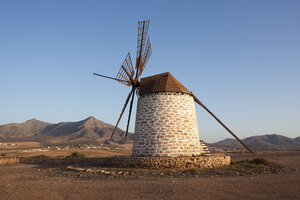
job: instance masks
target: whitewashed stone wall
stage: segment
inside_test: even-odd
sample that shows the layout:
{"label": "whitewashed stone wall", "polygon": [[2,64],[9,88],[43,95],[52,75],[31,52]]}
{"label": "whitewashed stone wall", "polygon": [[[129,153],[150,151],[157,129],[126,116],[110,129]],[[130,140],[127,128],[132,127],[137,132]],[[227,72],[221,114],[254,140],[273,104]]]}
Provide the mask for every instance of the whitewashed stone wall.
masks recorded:
{"label": "whitewashed stone wall", "polygon": [[138,102],[136,118],[135,131],[136,135],[133,147],[133,156],[169,156],[173,157],[180,156],[189,156],[203,154],[203,149],[200,143],[197,124],[194,100],[192,96],[188,94],[165,92],[160,93],[153,93],[144,95],[139,97]]}

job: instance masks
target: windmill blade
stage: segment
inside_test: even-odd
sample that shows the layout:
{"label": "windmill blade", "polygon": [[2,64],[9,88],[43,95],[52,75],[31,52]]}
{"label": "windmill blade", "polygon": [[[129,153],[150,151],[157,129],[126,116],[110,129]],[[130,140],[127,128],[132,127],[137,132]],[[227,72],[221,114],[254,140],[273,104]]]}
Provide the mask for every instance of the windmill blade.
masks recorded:
{"label": "windmill blade", "polygon": [[131,96],[131,95],[135,95],[133,93],[133,91],[132,89],[128,96],[126,100],[122,110],[119,117],[117,122],[115,126],[111,136],[110,138],[111,140],[117,128],[120,121],[125,110]]}
{"label": "windmill blade", "polygon": [[206,106],[193,94],[192,95],[193,97],[196,103],[197,103],[201,106],[211,115],[225,128],[228,132],[242,144],[252,155],[256,157],[256,154],[243,142],[228,128],[225,124],[221,122],[222,121],[218,119]]}
{"label": "windmill blade", "polygon": [[128,119],[126,131],[125,137],[124,141],[125,139],[125,142],[128,134],[128,132],[130,121],[132,109],[134,100],[134,95],[135,97],[134,93],[135,89],[134,86],[132,92],[133,90],[133,96],[132,94],[131,101],[129,111]]}
{"label": "windmill blade", "polygon": [[126,81],[119,79],[107,76],[95,73],[92,74],[94,75],[106,78],[114,80],[121,82],[123,82],[125,84],[129,83],[127,82],[129,81]]}
{"label": "windmill blade", "polygon": [[137,77],[140,77],[145,68],[148,61],[152,53],[151,45],[149,36],[145,47],[145,48],[144,52],[142,56],[142,58],[139,69],[139,73]]}
{"label": "windmill blade", "polygon": [[146,39],[147,38],[147,34],[150,21],[148,20],[144,20],[146,21],[139,21],[138,24],[138,33],[137,48],[136,65],[136,77],[139,73],[139,69],[142,58],[143,53]]}
{"label": "windmill blade", "polygon": [[134,71],[134,70],[131,58],[130,53],[128,53],[117,75],[116,74],[116,79],[122,80],[120,82],[128,86],[130,86],[133,81]]}

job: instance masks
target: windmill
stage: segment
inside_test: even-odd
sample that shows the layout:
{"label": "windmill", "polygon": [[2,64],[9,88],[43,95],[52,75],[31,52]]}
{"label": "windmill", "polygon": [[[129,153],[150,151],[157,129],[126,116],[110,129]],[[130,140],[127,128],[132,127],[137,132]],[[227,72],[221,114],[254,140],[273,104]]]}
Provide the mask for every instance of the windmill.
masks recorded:
{"label": "windmill", "polygon": [[112,134],[111,140],[130,100],[129,111],[125,139],[125,141],[127,136],[135,93],[139,95],[136,117],[135,132],[135,139],[133,147],[133,156],[190,156],[195,154],[202,154],[204,151],[204,146],[200,143],[194,101],[202,107],[211,115],[235,138],[252,154],[256,156],[254,152],[244,143],[219,119],[191,92],[188,90],[168,72],[140,79],[140,77],[145,68],[152,51],[149,36],[146,43],[146,41],[149,24],[148,20],[138,22],[138,30],[137,51],[135,69],[133,66],[130,53],[128,53],[120,69],[115,78],[95,73],[95,75],[115,80],[131,88]]}
{"label": "windmill", "polygon": [[249,148],[223,123],[190,91],[186,88],[168,72],[148,77],[142,78],[139,87],[139,96],[138,100],[136,121],[135,128],[135,139],[133,149],[133,156],[169,156],[173,157],[182,156],[188,156],[204,154],[205,147],[200,143],[195,108],[195,102],[205,109],[212,116],[234,137],[251,153],[255,156],[255,153]]}
{"label": "windmill", "polygon": [[106,78],[115,80],[127,86],[131,87],[131,90],[128,95],[117,122],[115,126],[110,139],[112,138],[117,128],[127,106],[130,100],[129,112],[125,137],[125,142],[127,137],[131,116],[132,109],[134,100],[134,96],[138,93],[140,83],[139,79],[143,72],[150,57],[152,52],[151,48],[150,37],[147,38],[148,29],[150,20],[138,21],[138,34],[137,45],[136,62],[134,68],[131,58],[130,53],[128,53],[120,69],[115,78],[95,73],[94,75]]}

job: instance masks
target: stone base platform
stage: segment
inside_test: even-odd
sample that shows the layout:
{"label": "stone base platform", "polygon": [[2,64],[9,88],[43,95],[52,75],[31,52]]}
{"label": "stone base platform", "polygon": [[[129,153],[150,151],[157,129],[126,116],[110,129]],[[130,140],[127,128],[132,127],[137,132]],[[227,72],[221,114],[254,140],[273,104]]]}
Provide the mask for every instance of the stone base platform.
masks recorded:
{"label": "stone base platform", "polygon": [[24,158],[20,159],[20,163],[29,164],[44,164],[48,166],[71,165],[98,167],[115,168],[129,168],[152,169],[179,169],[202,168],[212,168],[226,166],[230,165],[230,156],[226,156],[223,154],[213,154],[210,156],[186,157],[142,157],[120,156],[109,157],[87,158],[53,158],[49,157],[45,158]]}
{"label": "stone base platform", "polygon": [[230,156],[226,156],[223,154],[221,155],[204,156],[194,157],[114,157],[106,158],[103,164],[107,167],[126,168],[133,168],[154,169],[179,169],[202,168],[212,168],[226,166],[230,165],[230,160],[231,162]]}

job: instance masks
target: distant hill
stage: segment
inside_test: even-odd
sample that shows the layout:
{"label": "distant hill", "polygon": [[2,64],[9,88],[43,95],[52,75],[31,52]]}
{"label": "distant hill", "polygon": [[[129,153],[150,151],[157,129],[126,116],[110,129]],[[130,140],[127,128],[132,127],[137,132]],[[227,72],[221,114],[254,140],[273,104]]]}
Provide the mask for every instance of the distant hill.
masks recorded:
{"label": "distant hill", "polygon": [[[13,123],[4,125],[0,125],[0,142],[11,141],[37,141],[49,144],[50,143],[55,144],[68,144],[89,143],[91,144],[108,142],[109,139],[114,128],[114,126],[101,121],[92,116],[77,122],[64,122],[53,124],[33,119],[27,121],[23,123]],[[272,135],[253,136],[241,140],[244,142],[251,148],[256,149],[300,149],[300,137],[294,138],[290,138],[280,135],[274,134]],[[228,137],[227,139],[214,143],[207,144],[210,148],[233,149],[243,149],[242,145],[236,140]],[[123,139],[126,132],[118,128],[114,136],[112,141],[116,143],[124,143]],[[129,132],[127,139],[127,143],[132,143],[135,135]]]}
{"label": "distant hill", "polygon": [[[89,117],[81,121],[75,122],[63,122],[55,124],[52,124],[33,119],[22,123],[17,123],[2,125],[0,127],[0,141],[10,141],[15,140],[20,141],[24,140],[25,141],[42,141],[48,143],[81,143],[85,142],[92,143],[102,143],[109,139],[114,128],[115,127],[111,125],[96,119],[95,117]],[[124,131],[118,128],[116,131],[112,140],[113,142],[122,143],[125,133]],[[134,138],[134,134],[129,133],[127,139],[128,142],[132,142]]]}
{"label": "distant hill", "polygon": [[14,123],[3,125],[0,126],[0,139],[9,139],[27,137],[32,137],[34,136],[41,131],[51,123],[49,123],[43,122],[35,119],[31,119],[23,123]]}
{"label": "distant hill", "polygon": [[[291,138],[280,135],[274,134],[270,135],[254,136],[243,139],[242,140],[245,144],[251,148],[256,149],[300,149],[300,137],[295,138]],[[238,141],[234,139],[229,138],[224,140],[223,140],[216,143],[211,143],[207,146],[209,146],[212,148],[231,149],[242,149],[243,147]]]}

